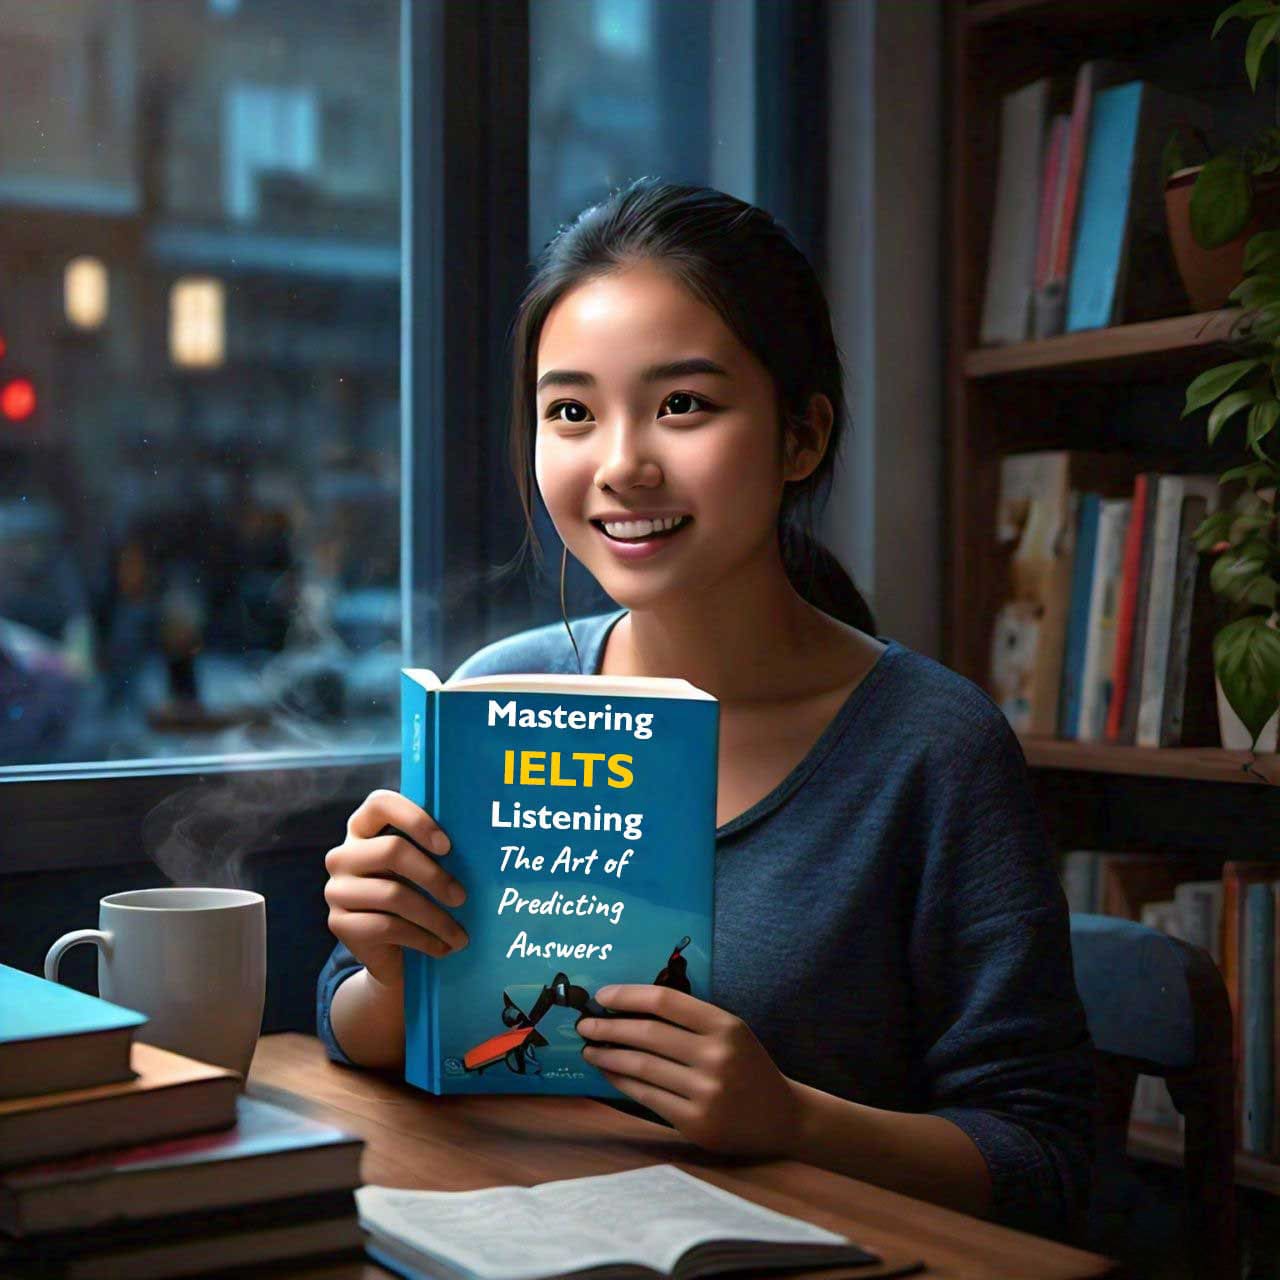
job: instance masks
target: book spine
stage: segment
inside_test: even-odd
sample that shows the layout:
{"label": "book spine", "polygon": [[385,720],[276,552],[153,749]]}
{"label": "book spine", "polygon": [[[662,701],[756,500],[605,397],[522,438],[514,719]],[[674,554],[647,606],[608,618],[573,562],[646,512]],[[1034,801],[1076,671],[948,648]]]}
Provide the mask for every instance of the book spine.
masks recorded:
{"label": "book spine", "polygon": [[1132,501],[1125,499],[1103,500],[1100,513],[1098,546],[1090,602],[1089,629],[1081,704],[1081,724],[1078,738],[1082,741],[1101,741],[1104,735],[1105,720],[1112,691],[1111,668],[1114,652],[1116,600],[1127,523]]}
{"label": "book spine", "polygon": [[1271,1058],[1274,1012],[1272,937],[1274,925],[1272,886],[1267,881],[1248,885],[1245,907],[1245,967],[1243,984],[1245,1016],[1243,1068],[1243,1099],[1242,1146],[1245,1151],[1261,1155],[1268,1154],[1272,1127],[1272,1065]]}
{"label": "book spine", "polygon": [[1141,546],[1137,588],[1134,606],[1133,637],[1130,647],[1127,686],[1118,741],[1122,745],[1135,745],[1138,714],[1141,697],[1148,615],[1150,604],[1151,567],[1154,549],[1159,477],[1158,473],[1148,472],[1141,536]]}
{"label": "book spine", "polygon": [[[433,764],[434,714],[437,695],[403,673],[401,679],[401,794],[434,816]],[[413,948],[403,947],[405,1046],[405,1080],[420,1088],[431,1090],[433,1051],[431,1021],[432,957]]]}
{"label": "book spine", "polygon": [[1080,521],[1076,547],[1061,688],[1062,697],[1059,719],[1062,738],[1074,741],[1078,731],[1083,668],[1087,635],[1089,596],[1094,568],[1101,498],[1097,493],[1084,493],[1079,504]]}
{"label": "book spine", "polygon": [[1137,81],[1102,91],[1094,101],[1080,211],[1080,221],[1068,291],[1066,330],[1072,332],[1103,327],[1111,323],[1124,250],[1143,84]]}
{"label": "book spine", "polygon": [[1141,563],[1142,537],[1148,494],[1148,474],[1142,472],[1136,477],[1130,518],[1126,532],[1119,595],[1115,652],[1112,665],[1112,695],[1108,708],[1105,736],[1107,741],[1113,743],[1120,741],[1129,683],[1129,672],[1138,589],[1138,576]]}
{"label": "book spine", "polygon": [[1182,505],[1176,563],[1174,598],[1172,610],[1169,656],[1167,660],[1166,690],[1159,734],[1159,746],[1177,746],[1181,741],[1187,679],[1187,668],[1192,612],[1199,558],[1192,536],[1193,531],[1203,520],[1207,511],[1207,502],[1203,495],[1187,495]]}
{"label": "book spine", "polygon": [[1184,477],[1176,475],[1162,475],[1159,479],[1157,493],[1157,510],[1151,566],[1151,580],[1135,745],[1153,747],[1159,745],[1159,729],[1163,714],[1175,578],[1178,525],[1184,489]]}

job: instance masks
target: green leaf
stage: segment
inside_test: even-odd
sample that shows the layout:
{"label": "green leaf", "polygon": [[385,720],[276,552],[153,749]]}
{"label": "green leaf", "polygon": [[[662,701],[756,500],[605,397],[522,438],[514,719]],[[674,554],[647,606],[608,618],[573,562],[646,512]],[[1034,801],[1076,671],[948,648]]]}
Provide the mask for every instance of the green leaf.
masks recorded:
{"label": "green leaf", "polygon": [[1222,399],[1211,412],[1208,421],[1208,443],[1213,444],[1228,419],[1240,410],[1269,398],[1269,393],[1263,388],[1253,388],[1245,390],[1233,392]]}
{"label": "green leaf", "polygon": [[1213,157],[1203,166],[1193,186],[1189,206],[1191,227],[1194,239],[1204,248],[1215,248],[1230,241],[1247,225],[1252,209],[1252,189],[1247,172],[1239,157],[1228,153]]}
{"label": "green leaf", "polygon": [[1224,541],[1233,517],[1232,511],[1219,511],[1211,514],[1194,530],[1192,535],[1197,550],[1203,552],[1209,551],[1218,543]]}
{"label": "green leaf", "polygon": [[1256,21],[1250,32],[1246,46],[1245,63],[1251,89],[1256,92],[1257,81],[1262,59],[1269,45],[1273,42],[1280,27],[1280,15],[1274,14],[1269,17],[1263,17]]}
{"label": "green leaf", "polygon": [[1268,576],[1260,576],[1249,586],[1244,595],[1244,601],[1250,604],[1274,608],[1276,603],[1278,585],[1275,579]]}
{"label": "green leaf", "polygon": [[[1259,462],[1253,462],[1231,468],[1219,477],[1219,484],[1224,485],[1235,479],[1245,479],[1251,488],[1255,487],[1258,482],[1271,474],[1273,469],[1265,463]],[[1231,513],[1215,513],[1215,516],[1221,514],[1229,515]],[[1214,519],[1213,515],[1207,519]]]}
{"label": "green leaf", "polygon": [[1264,363],[1261,358],[1253,358],[1222,365],[1206,371],[1195,378],[1186,390],[1186,403],[1181,416],[1184,417],[1220,397],[1246,374]]}
{"label": "green leaf", "polygon": [[1265,615],[1253,614],[1229,624],[1220,630],[1214,637],[1214,658],[1215,672],[1222,685],[1226,699],[1248,729],[1254,746],[1262,729],[1280,704],[1280,633],[1268,626]]}
{"label": "green leaf", "polygon": [[1240,546],[1230,548],[1222,552],[1213,562],[1210,574],[1211,589],[1217,594],[1229,600],[1238,602],[1243,600],[1252,583],[1259,577],[1267,574],[1271,558],[1269,551],[1262,553],[1255,551],[1260,540],[1252,539]]}
{"label": "green leaf", "polygon": [[1251,272],[1280,264],[1280,230],[1266,230],[1255,234],[1247,241],[1244,260],[1244,271]]}
{"label": "green leaf", "polygon": [[1262,306],[1280,303],[1280,274],[1267,272],[1253,275],[1240,282],[1228,295],[1231,300],[1239,302],[1247,308],[1255,309]]}
{"label": "green leaf", "polygon": [[1259,403],[1251,408],[1247,421],[1246,438],[1249,447],[1254,450],[1275,427],[1280,417],[1280,403],[1273,398]]}
{"label": "green leaf", "polygon": [[1213,28],[1211,38],[1215,37],[1225,23],[1236,18],[1248,20],[1258,17],[1275,10],[1275,5],[1265,0],[1241,0],[1231,5],[1219,15]]}

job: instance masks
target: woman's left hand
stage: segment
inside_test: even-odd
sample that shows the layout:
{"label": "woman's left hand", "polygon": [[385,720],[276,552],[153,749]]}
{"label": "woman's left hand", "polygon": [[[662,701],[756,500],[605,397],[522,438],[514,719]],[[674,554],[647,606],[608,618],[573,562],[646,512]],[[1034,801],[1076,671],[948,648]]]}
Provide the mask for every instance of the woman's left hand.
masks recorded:
{"label": "woman's left hand", "polygon": [[649,984],[624,984],[601,987],[594,998],[606,1008],[641,1016],[622,1018],[586,1018],[577,1023],[580,1035],[620,1046],[616,1048],[584,1047],[583,1058],[599,1068],[613,1086],[659,1115],[700,1146],[717,1152],[772,1157],[783,1155],[797,1129],[800,1105],[796,1092],[744,1021],[718,1007],[680,991]]}

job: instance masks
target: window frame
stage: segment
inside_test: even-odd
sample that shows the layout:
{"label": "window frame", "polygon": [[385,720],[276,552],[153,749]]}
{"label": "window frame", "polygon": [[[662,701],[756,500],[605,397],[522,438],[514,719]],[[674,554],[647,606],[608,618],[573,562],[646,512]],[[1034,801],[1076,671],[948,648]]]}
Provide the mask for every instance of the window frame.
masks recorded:
{"label": "window frame", "polygon": [[[446,674],[505,622],[474,568],[506,562],[525,534],[506,449],[511,359],[509,325],[528,278],[528,216],[513,220],[511,209],[528,209],[529,67],[529,0],[401,0],[401,572],[403,665],[434,655],[437,672]],[[0,876],[148,861],[141,834],[147,814],[181,790],[208,796],[235,773],[288,792],[293,771],[306,771],[327,799],[286,814],[244,856],[279,848],[328,847],[340,841],[348,814],[372,788],[398,784],[398,752],[370,751],[69,764],[0,767]],[[755,70],[762,97],[755,115],[756,200],[784,221],[820,271],[825,263],[827,69],[825,0],[748,0],[753,6]],[[423,422],[494,425],[466,436],[467,448],[449,447],[445,431],[413,430]]]}

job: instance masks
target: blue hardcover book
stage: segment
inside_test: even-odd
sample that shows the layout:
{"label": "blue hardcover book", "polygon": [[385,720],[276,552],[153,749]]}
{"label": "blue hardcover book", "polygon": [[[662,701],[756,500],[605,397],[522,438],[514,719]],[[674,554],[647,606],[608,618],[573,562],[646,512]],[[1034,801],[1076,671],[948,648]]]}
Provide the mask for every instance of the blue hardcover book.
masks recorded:
{"label": "blue hardcover book", "polygon": [[709,1000],[711,979],[719,706],[715,698],[679,679],[524,674],[469,678],[442,685],[430,670],[402,671],[402,793],[433,815],[452,843],[443,865],[468,892],[462,907],[443,906],[469,934],[467,947],[439,959],[405,948],[406,1081],[437,1094],[545,1093],[622,1097],[583,1056],[577,1021],[602,1013],[593,996],[602,985],[657,982]]}
{"label": "blue hardcover book", "polygon": [[1099,493],[1083,493],[1080,497],[1061,687],[1058,737],[1075,741],[1078,736],[1087,635],[1090,594],[1096,553],[1101,497]]}
{"label": "blue hardcover book", "polygon": [[0,1100],[90,1087],[133,1079],[129,1053],[135,1031],[147,1022],[146,1016],[33,974],[0,963]]}
{"label": "blue hardcover book", "polygon": [[1093,102],[1079,215],[1070,276],[1066,328],[1068,332],[1108,326],[1111,322],[1123,260],[1144,86],[1139,80],[1098,92]]}
{"label": "blue hardcover book", "polygon": [[1273,1044],[1274,1016],[1274,899],[1270,881],[1249,884],[1246,891],[1244,931],[1245,968],[1244,975],[1243,1085],[1242,1147],[1245,1151],[1262,1155],[1271,1155],[1272,1117],[1274,1103]]}

